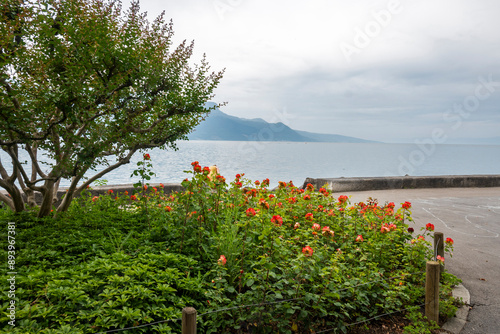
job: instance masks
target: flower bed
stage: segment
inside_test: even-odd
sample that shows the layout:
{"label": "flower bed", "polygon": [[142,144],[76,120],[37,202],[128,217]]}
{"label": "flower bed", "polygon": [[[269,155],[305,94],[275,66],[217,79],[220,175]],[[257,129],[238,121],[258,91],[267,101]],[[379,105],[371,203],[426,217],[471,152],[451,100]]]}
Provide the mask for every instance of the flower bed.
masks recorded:
{"label": "flower bed", "polygon": [[[54,219],[38,220],[31,215],[15,216],[3,211],[4,220],[17,220],[18,323],[13,332],[54,333],[88,333],[135,326],[157,321],[179,318],[182,307],[191,306],[198,310],[198,328],[201,333],[247,332],[252,329],[260,332],[301,333],[326,329],[346,333],[351,325],[384,314],[407,309],[416,310],[424,301],[425,262],[434,256],[429,238],[434,227],[429,225],[418,234],[412,229],[411,204],[378,203],[374,198],[360,203],[350,203],[348,196],[333,197],[325,188],[315,189],[311,184],[300,190],[291,183],[279,182],[279,188],[269,189],[269,179],[252,182],[239,173],[231,183],[194,161],[189,179],[183,181],[184,192],[165,195],[160,186],[145,194],[139,186],[136,193],[116,197],[112,192],[96,197],[83,193],[66,213]],[[180,333],[180,321],[169,321],[135,329],[134,333]],[[452,275],[443,274],[443,286],[457,282]],[[450,239],[445,246],[449,252],[454,242]]]}

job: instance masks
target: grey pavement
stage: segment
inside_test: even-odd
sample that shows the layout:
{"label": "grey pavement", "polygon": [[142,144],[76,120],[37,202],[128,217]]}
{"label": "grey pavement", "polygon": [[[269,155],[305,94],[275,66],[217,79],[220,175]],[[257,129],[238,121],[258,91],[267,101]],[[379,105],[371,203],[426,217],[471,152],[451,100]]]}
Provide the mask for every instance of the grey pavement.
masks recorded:
{"label": "grey pavement", "polygon": [[378,190],[335,193],[333,196],[343,194],[351,196],[351,203],[365,201],[369,197],[378,199],[379,203],[393,202],[397,205],[405,201],[412,202],[412,216],[415,221],[414,229],[418,231],[429,222],[435,225],[435,231],[443,232],[445,238],[450,237],[454,240],[454,248],[453,257],[447,257],[445,263],[447,270],[461,279],[463,286],[470,292],[470,306],[466,321],[460,333],[465,334],[477,333],[484,334],[500,334],[500,186],[491,188],[443,188],[421,189]]}

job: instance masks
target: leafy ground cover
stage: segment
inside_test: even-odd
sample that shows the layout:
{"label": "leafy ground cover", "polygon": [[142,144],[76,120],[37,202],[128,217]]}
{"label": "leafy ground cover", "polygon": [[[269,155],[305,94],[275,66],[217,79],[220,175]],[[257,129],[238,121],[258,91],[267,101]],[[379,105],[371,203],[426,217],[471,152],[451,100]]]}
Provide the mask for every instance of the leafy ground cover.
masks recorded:
{"label": "leafy ground cover", "polygon": [[[285,333],[358,332],[383,315],[406,317],[405,333],[429,333],[432,327],[421,316],[420,309],[425,301],[425,263],[435,257],[431,245],[433,225],[429,224],[421,232],[413,231],[410,203],[379,203],[374,199],[352,204],[347,196],[333,197],[326,189],[298,188],[291,183],[280,182],[277,189],[269,189],[269,179],[252,182],[239,173],[231,183],[193,161],[190,178],[183,181],[184,192],[166,195],[161,187],[138,186],[136,193],[116,195],[112,191],[95,198],[85,191],[65,213],[41,219],[30,213],[14,215],[5,209],[0,211],[3,231],[8,230],[7,221],[15,222],[16,305],[16,327],[7,325],[7,301],[2,301],[0,320],[4,329],[17,333],[94,333],[133,327],[119,333],[180,333],[181,310],[188,305],[198,310],[198,329],[200,333]],[[457,308],[449,289],[460,280],[447,273],[442,273],[442,317],[452,316]],[[7,263],[8,239],[1,238],[1,262]],[[146,175],[145,167],[151,164],[143,162],[139,175]],[[447,239],[446,250],[452,251],[453,240]]]}

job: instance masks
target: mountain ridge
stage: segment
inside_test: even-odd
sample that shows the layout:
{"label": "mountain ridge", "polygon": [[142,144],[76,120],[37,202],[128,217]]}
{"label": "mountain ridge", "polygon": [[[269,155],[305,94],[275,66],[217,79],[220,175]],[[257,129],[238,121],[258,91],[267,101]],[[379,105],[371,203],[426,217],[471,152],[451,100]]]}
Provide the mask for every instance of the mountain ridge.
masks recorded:
{"label": "mountain ridge", "polygon": [[[326,134],[303,131],[293,129],[281,122],[274,123],[270,123],[260,118],[250,119],[241,118],[225,114],[216,107],[207,117],[207,118],[196,127],[192,133],[188,135],[189,140],[219,140],[242,141],[279,141],[302,142],[328,142],[351,143],[377,143],[376,141],[372,141],[359,138],[333,134]],[[207,107],[213,107],[215,103],[207,103]]]}

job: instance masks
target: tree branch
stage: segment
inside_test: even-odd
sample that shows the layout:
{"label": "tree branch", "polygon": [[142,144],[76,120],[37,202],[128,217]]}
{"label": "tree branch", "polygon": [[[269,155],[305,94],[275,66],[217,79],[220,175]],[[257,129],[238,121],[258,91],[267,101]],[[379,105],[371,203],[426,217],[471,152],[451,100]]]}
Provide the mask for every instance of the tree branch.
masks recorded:
{"label": "tree branch", "polygon": [[26,144],[25,148],[29,155],[32,161],[32,176],[31,180],[34,180],[36,177],[36,173],[34,176],[33,171],[35,170],[42,178],[46,178],[48,177],[41,169],[38,163],[37,156],[37,155],[31,148],[29,144]]}
{"label": "tree branch", "polygon": [[5,78],[1,79],[0,80],[1,84],[2,83],[6,90],[8,95],[12,101],[14,105],[14,107],[18,110],[21,108],[19,102],[16,97],[13,96],[13,90],[12,88],[6,80]]}
{"label": "tree branch", "polygon": [[15,177],[14,178],[14,179],[18,177],[18,172],[21,173],[23,179],[30,189],[37,191],[41,191],[43,187],[37,187],[33,185],[36,184],[36,183],[49,178],[45,178],[41,180],[37,180],[33,182],[29,179],[24,169],[18,159],[17,156],[16,152],[12,152],[13,148],[13,146],[8,146],[9,150],[6,150],[9,155],[12,159],[13,165],[13,173],[9,178]]}
{"label": "tree branch", "polygon": [[9,176],[3,165],[2,160],[1,162],[1,157],[0,160],[0,175],[2,178],[3,179],[8,179],[9,177]]}
{"label": "tree branch", "polygon": [[[125,103],[133,99],[134,98],[130,96],[121,101],[120,105],[115,108],[109,110],[101,113],[98,112],[91,117],[83,121],[83,125],[79,129],[76,136],[81,136],[88,125],[96,119],[102,116],[106,115],[113,114],[117,111],[122,109]],[[117,87],[107,94],[107,96],[102,98],[102,102],[101,99],[102,96],[96,98],[96,100],[91,104],[85,107],[84,110],[89,110],[93,107],[95,107],[105,102],[117,92],[125,88],[132,86],[132,83],[127,82]]]}
{"label": "tree branch", "polygon": [[136,148],[138,149],[131,149],[125,158],[120,158],[118,162],[113,165],[112,165],[98,173],[93,176],[84,183],[79,187],[77,189],[75,193],[75,197],[77,195],[84,189],[93,182],[106,174],[119,167],[130,162],[130,159],[136,151],[140,149],[141,148]]}
{"label": "tree branch", "polygon": [[50,134],[53,127],[66,121],[67,115],[63,110],[63,115],[61,119],[55,122],[51,122],[49,126],[45,131],[45,133],[41,132],[36,134],[42,137],[35,137],[28,134],[16,128],[13,128],[9,119],[5,116],[3,112],[0,112],[0,116],[6,121],[8,129],[18,134],[20,138],[18,139],[7,141],[0,141],[0,145],[10,146],[15,145],[29,141],[44,141]]}
{"label": "tree branch", "polygon": [[15,207],[12,199],[4,194],[0,192],[0,201],[4,202],[6,204],[14,211],[15,211]]}

